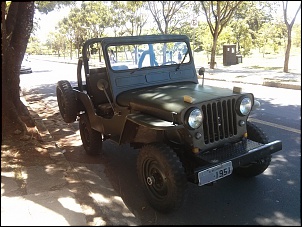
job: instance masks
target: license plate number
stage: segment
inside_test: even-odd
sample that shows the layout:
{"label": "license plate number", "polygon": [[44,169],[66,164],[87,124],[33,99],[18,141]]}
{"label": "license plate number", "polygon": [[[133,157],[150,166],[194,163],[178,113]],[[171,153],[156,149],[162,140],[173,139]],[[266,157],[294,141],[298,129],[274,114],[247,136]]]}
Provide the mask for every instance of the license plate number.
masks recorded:
{"label": "license plate number", "polygon": [[220,179],[225,177],[231,174],[233,170],[232,163],[231,161],[224,163],[199,172],[198,175],[199,182],[199,186],[201,186],[209,183]]}

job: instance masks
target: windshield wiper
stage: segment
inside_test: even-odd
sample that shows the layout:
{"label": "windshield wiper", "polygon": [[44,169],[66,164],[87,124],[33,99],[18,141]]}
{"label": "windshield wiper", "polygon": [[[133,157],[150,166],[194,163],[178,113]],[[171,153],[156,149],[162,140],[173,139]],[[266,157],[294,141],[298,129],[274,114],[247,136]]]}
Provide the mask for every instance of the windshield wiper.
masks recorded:
{"label": "windshield wiper", "polygon": [[178,71],[180,67],[183,63],[186,58],[187,54],[188,56],[189,50],[190,49],[188,49],[185,54],[181,62],[177,65],[176,70],[177,71]]}

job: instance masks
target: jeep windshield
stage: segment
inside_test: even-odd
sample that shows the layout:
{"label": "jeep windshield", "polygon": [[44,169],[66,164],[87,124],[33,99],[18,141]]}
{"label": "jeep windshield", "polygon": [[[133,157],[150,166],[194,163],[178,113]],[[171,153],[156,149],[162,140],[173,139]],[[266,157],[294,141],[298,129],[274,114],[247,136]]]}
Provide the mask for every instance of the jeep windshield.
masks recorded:
{"label": "jeep windshield", "polygon": [[[167,66],[172,66],[176,69],[180,64],[184,64],[190,62],[190,56],[186,54],[188,50],[188,47],[185,41],[175,42],[164,42],[144,43],[136,44],[108,45],[103,51],[104,56],[108,58],[108,65],[113,71],[128,70],[134,72],[139,69],[145,68]],[[101,64],[99,60],[101,49],[101,45],[95,43],[90,47],[89,56],[89,66],[94,67]]]}
{"label": "jeep windshield", "polygon": [[[160,43],[132,45],[108,46],[111,69],[112,68],[113,70],[138,69],[148,67],[156,67],[166,65],[176,65],[180,64],[183,59],[188,48],[185,42],[170,42],[166,43]],[[186,58],[184,62],[185,63],[189,62],[190,58]]]}

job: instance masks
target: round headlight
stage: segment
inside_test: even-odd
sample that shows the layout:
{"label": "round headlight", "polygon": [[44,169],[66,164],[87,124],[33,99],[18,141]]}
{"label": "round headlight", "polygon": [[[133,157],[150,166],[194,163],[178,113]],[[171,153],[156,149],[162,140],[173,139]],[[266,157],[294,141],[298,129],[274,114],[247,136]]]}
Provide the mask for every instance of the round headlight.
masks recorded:
{"label": "round headlight", "polygon": [[203,115],[200,109],[196,108],[192,110],[191,110],[188,115],[187,120],[188,125],[192,128],[195,129],[197,129],[202,124],[203,116]]}
{"label": "round headlight", "polygon": [[239,107],[240,114],[245,116],[249,114],[252,108],[252,102],[250,98],[248,97],[244,97],[241,101]]}

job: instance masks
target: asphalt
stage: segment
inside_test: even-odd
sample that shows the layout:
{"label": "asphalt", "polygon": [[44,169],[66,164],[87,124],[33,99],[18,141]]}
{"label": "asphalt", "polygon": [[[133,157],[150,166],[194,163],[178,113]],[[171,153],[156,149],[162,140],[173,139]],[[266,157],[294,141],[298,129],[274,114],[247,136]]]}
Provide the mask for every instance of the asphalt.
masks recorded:
{"label": "asphalt", "polygon": [[[113,188],[108,181],[105,174],[102,175],[103,168],[101,165],[95,166],[101,174],[100,183],[95,189],[98,193],[93,199],[102,209],[102,214],[90,221],[91,208],[81,206],[72,189],[67,186],[71,177],[74,182],[85,182],[87,175],[79,171],[81,167],[67,161],[61,150],[57,147],[56,143],[43,122],[42,117],[33,111],[31,111],[34,115],[35,121],[39,123],[38,129],[41,134],[45,146],[51,157],[56,160],[55,164],[44,166],[35,166],[23,167],[22,174],[26,182],[26,194],[21,196],[18,192],[19,184],[14,171],[8,172],[1,171],[1,226],[53,226],[118,225],[141,225],[139,218],[134,215],[127,207],[120,198],[116,198]],[[205,79],[244,83],[283,88],[301,90],[301,71],[297,73],[286,73],[269,70],[243,68],[239,63],[238,65],[227,66],[214,69],[213,70],[206,67]],[[107,197],[118,200],[119,206],[123,206],[123,212],[115,212],[115,208],[108,206],[102,197],[104,190],[107,194]],[[21,98],[27,107],[32,110],[31,104],[27,102],[25,98]],[[66,63],[76,64],[76,61],[71,61],[65,60]],[[73,187],[85,187],[85,185],[76,185]],[[46,59],[44,60],[59,61],[56,59]]]}

